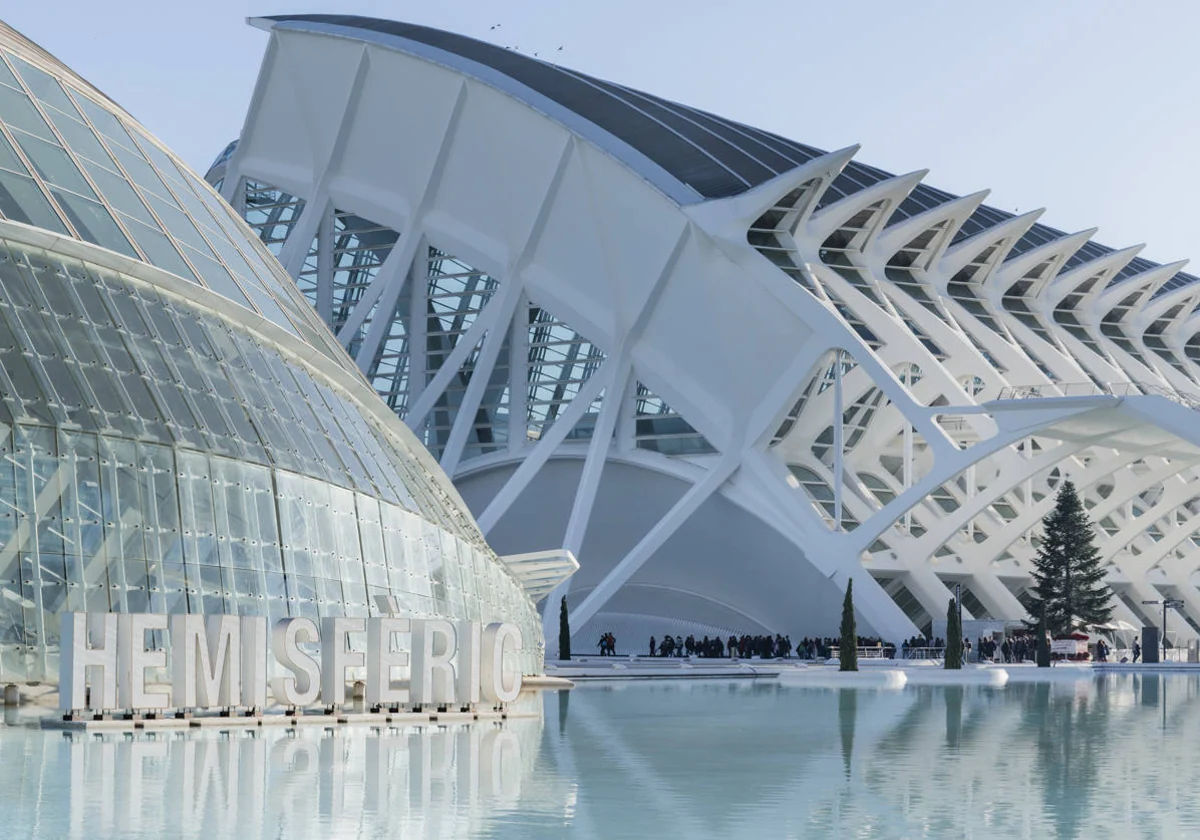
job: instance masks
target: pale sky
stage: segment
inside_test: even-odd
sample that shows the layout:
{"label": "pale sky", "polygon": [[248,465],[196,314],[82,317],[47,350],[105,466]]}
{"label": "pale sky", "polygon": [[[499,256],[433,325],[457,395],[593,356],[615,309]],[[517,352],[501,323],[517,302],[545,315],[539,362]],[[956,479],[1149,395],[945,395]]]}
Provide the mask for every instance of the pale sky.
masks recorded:
{"label": "pale sky", "polygon": [[1198,123],[1200,3],[1184,0],[1145,3],[1087,0],[976,2],[758,0],[752,4],[698,0],[607,0],[601,4],[556,0],[405,2],[279,0],[0,0],[0,17],[57,56],[121,104],[201,173],[240,129],[267,37],[244,23],[246,16],[292,12],[353,13],[423,23],[548,56],[567,66],[727,116],[827,150],[860,142],[859,159],[896,173],[928,168],[927,183],[960,194],[991,187],[990,203],[1012,212],[1047,207],[1043,222],[1068,230],[1099,226],[1098,241],[1115,248],[1146,242],[1143,256],[1160,261],[1195,256],[1192,271],[1200,271],[1200,210],[1190,197],[1200,192],[1195,145]]}

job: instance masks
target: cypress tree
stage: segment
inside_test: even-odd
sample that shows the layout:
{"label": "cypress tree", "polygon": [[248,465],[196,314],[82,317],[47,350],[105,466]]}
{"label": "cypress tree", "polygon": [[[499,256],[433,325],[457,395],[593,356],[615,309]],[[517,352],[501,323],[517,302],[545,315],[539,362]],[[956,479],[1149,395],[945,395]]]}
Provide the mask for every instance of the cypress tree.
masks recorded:
{"label": "cypress tree", "polygon": [[1036,615],[1054,636],[1066,634],[1083,625],[1108,623],[1113,611],[1112,594],[1104,579],[1100,552],[1095,543],[1095,531],[1072,482],[1064,481],[1057,495],[1054,509],[1043,520],[1043,534],[1034,562],[1031,614]]}
{"label": "cypress tree", "polygon": [[852,586],[853,582],[851,578],[848,583],[844,598],[840,632],[839,658],[840,666],[839,671],[857,671],[857,638],[852,595]]}
{"label": "cypress tree", "polygon": [[559,631],[559,658],[562,660],[571,660],[571,636],[569,624],[567,601],[564,595],[560,602]]}
{"label": "cypress tree", "polygon": [[961,621],[957,604],[955,599],[951,598],[948,603],[947,618],[947,633],[944,663],[944,669],[955,670],[961,669],[963,665],[963,641]]}
{"label": "cypress tree", "polygon": [[1036,655],[1036,663],[1038,668],[1048,668],[1051,664],[1051,654],[1047,631],[1047,624],[1044,610],[1039,617],[1036,627],[1037,636]]}

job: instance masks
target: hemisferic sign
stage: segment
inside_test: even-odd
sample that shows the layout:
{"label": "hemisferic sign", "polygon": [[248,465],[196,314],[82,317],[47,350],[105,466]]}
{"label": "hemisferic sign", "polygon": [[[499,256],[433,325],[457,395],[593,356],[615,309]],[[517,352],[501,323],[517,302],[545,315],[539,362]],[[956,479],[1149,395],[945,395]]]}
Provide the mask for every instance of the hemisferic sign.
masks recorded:
{"label": "hemisferic sign", "polygon": [[[282,618],[269,631],[265,616],[132,613],[128,614],[67,612],[61,616],[60,707],[64,712],[129,710],[263,708],[267,703],[268,684],[275,702],[286,707],[322,706],[335,707],[345,705],[348,671],[365,672],[365,702],[370,706],[440,706],[513,702],[521,691],[522,676],[511,655],[524,647],[519,627],[508,623],[453,622],[441,619],[327,617],[319,625],[310,618]],[[171,649],[170,663],[165,647],[153,649],[147,646],[147,632],[163,631]],[[148,684],[148,669],[169,669],[170,685]],[[366,650],[352,650],[348,640],[355,635],[366,637]],[[319,649],[314,657],[302,645]],[[407,636],[409,645],[396,644]]]}

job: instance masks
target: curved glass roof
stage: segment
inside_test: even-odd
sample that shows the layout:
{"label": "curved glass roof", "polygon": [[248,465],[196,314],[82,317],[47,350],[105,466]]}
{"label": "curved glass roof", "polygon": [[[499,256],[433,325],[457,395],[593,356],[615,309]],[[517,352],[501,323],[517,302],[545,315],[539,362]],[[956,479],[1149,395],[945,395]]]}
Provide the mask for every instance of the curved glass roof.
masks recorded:
{"label": "curved glass roof", "polygon": [[[271,15],[260,19],[279,25],[323,31],[345,28],[386,37],[388,45],[413,53],[417,44],[499,73],[585,119],[621,141],[669,174],[699,201],[738,195],[826,152],[692,107],[587,75],[463,35],[414,24],[352,15],[328,14]],[[876,183],[894,177],[892,173],[851,160],[821,199],[824,206]],[[897,209],[888,223],[893,224],[959,197],[920,183]],[[1014,217],[1012,213],[984,205],[979,207],[958,232],[955,243]],[[1067,235],[1063,231],[1035,223],[1012,248],[1012,257]],[[1064,271],[1112,252],[1113,248],[1089,241],[1067,261]],[[1111,284],[1158,266],[1139,257],[1112,279]],[[1160,289],[1158,294],[1198,281],[1196,276],[1179,272]],[[471,72],[458,61],[458,69]]]}
{"label": "curved glass roof", "polygon": [[255,236],[208,185],[108,99],[14,31],[0,24],[0,218],[66,235],[155,266],[215,292],[256,313],[339,359],[345,357],[276,261]]}

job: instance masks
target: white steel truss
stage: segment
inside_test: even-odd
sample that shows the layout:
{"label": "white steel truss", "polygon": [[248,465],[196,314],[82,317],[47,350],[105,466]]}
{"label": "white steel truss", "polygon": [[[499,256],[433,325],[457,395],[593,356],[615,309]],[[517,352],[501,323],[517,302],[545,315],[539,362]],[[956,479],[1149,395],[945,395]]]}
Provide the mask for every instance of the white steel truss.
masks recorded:
{"label": "white steel truss", "polygon": [[[605,611],[655,614],[714,627],[750,617],[753,632],[831,634],[838,592],[852,579],[861,615],[871,630],[898,641],[943,612],[955,584],[964,585],[974,617],[1023,618],[1038,527],[1063,479],[1073,480],[1096,520],[1120,619],[1142,621],[1136,602],[1169,592],[1184,599],[1189,639],[1200,625],[1200,423],[1200,283],[1177,263],[1162,265],[1092,242],[1092,229],[1070,235],[984,205],[986,191],[959,198],[923,185],[924,171],[893,177],[853,161],[857,147],[826,154],[628,90],[632,119],[656,119],[705,166],[741,181],[711,196],[613,127],[601,126],[525,83],[383,26],[298,20],[260,21],[272,37],[239,147],[209,174],[277,252],[376,388],[441,461],[475,511],[482,530],[513,554],[561,550],[579,557],[580,572],[554,589],[551,602],[571,591],[575,632],[600,630]],[[321,89],[297,89],[289,75],[340,50]],[[310,122],[330,90],[343,97],[319,132]],[[746,177],[753,166],[774,168],[770,177]],[[536,62],[538,72],[570,72]]]}

